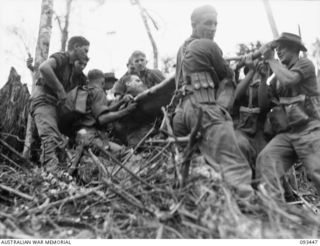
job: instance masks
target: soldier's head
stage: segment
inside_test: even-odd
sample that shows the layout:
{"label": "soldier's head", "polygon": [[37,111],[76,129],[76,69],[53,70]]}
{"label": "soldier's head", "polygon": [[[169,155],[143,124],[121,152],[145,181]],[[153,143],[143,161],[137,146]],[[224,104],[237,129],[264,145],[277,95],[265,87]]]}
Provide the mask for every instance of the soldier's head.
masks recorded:
{"label": "soldier's head", "polygon": [[108,72],[110,73],[104,73],[105,79],[104,90],[108,90],[112,89],[112,88],[117,80],[119,80],[114,76],[116,75],[112,72]]}
{"label": "soldier's head", "polygon": [[94,85],[99,87],[102,88],[104,87],[105,83],[105,78],[104,74],[101,70],[97,69],[93,69],[88,72],[88,84]]}
{"label": "soldier's head", "polygon": [[72,60],[83,60],[88,59],[88,54],[90,42],[85,38],[81,36],[74,36],[69,39],[67,48]]}
{"label": "soldier's head", "polygon": [[130,74],[133,74],[135,72],[135,68],[131,58],[131,56],[128,60],[127,65],[127,70],[128,68],[127,72]]}
{"label": "soldier's head", "polygon": [[300,51],[307,51],[306,47],[303,44],[300,36],[290,33],[282,33],[279,38],[273,41],[273,46],[276,47],[276,51],[278,56],[280,60],[283,64],[288,65],[291,61],[299,56]]}
{"label": "soldier's head", "polygon": [[126,93],[130,94],[133,96],[135,96],[147,89],[147,88],[144,84],[139,77],[139,76],[132,74],[134,75],[129,75],[125,76],[122,78],[122,82],[125,86],[126,90]]}
{"label": "soldier's head", "polygon": [[130,59],[133,65],[135,72],[139,72],[138,73],[145,70],[146,68],[147,62],[145,53],[142,52],[142,51],[136,50],[138,51],[134,51],[131,56]]}
{"label": "soldier's head", "polygon": [[79,59],[75,60],[74,65],[74,72],[77,74],[82,73],[85,68],[86,67],[89,60],[89,58],[81,60]]}
{"label": "soldier's head", "polygon": [[193,31],[193,35],[198,37],[199,38],[208,39],[213,40],[214,38],[217,26],[217,12],[215,8],[210,5],[206,5],[195,8],[191,15],[191,23]]}

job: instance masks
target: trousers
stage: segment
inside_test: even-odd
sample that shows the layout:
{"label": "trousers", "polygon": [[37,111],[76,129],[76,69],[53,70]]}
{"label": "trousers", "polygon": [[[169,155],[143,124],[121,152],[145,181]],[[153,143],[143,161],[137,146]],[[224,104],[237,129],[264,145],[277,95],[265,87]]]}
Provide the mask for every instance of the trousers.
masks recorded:
{"label": "trousers", "polygon": [[258,155],[265,146],[266,146],[267,142],[264,136],[264,134],[263,129],[259,128],[257,130],[254,136],[250,136],[240,128],[239,128],[235,130],[235,132],[236,136],[238,145],[239,145],[240,149],[246,158],[248,160],[253,172],[253,179],[255,179],[256,167],[256,159]]}
{"label": "trousers", "polygon": [[206,161],[219,172],[228,184],[236,189],[241,197],[247,197],[253,194],[253,189],[251,185],[252,172],[248,162],[242,153],[237,143],[235,132],[233,126],[232,120],[228,112],[217,104],[192,103],[191,100],[185,99],[181,105],[176,110],[173,120],[173,131],[176,136],[185,136],[189,134],[197,122],[197,111],[201,107],[203,114],[201,122],[202,136],[199,144],[199,148]]}
{"label": "trousers", "polygon": [[264,183],[269,186],[272,186],[280,191],[283,189],[279,185],[279,180],[290,168],[293,164],[295,159],[299,158],[305,166],[308,174],[320,192],[320,121],[316,120],[312,120],[305,125],[299,128],[291,129],[290,131],[278,134],[272,139],[260,153],[258,156],[256,164],[257,170],[257,178],[259,183]]}
{"label": "trousers", "polygon": [[48,104],[46,105],[42,105],[34,109],[32,113],[41,141],[42,154],[41,157],[41,162],[46,165],[49,163],[58,164],[59,162],[57,151],[58,148],[63,142],[60,132],[58,128],[58,119],[57,110],[55,106]]}

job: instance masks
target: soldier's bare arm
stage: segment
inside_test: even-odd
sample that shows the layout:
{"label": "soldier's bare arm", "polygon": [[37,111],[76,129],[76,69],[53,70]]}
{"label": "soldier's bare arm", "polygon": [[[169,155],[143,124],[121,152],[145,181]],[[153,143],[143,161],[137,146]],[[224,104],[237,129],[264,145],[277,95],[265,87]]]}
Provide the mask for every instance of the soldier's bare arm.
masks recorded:
{"label": "soldier's bare arm", "polygon": [[49,58],[49,59],[45,61],[41,64],[39,68],[40,72],[44,79],[44,83],[54,91],[56,91],[57,95],[59,100],[63,100],[66,98],[66,94],[65,90],[63,86],[57,77],[54,72],[55,67],[56,69],[57,63],[56,65],[56,60],[52,58]]}
{"label": "soldier's bare arm", "polygon": [[249,69],[249,70],[245,77],[237,86],[235,92],[235,100],[239,99],[243,96],[244,96],[249,86],[255,72],[255,69],[254,64],[252,58],[252,56],[249,56],[245,58],[245,64]]}
{"label": "soldier's bare arm", "polygon": [[285,67],[278,61],[274,59],[269,59],[268,62],[277,79],[278,79],[281,84],[285,86],[292,85],[299,83],[301,81],[301,77],[299,73],[292,71],[291,71]]}
{"label": "soldier's bare arm", "polygon": [[116,112],[108,112],[101,114],[98,118],[99,123],[100,125],[104,125],[115,121],[120,119],[132,112],[132,111],[136,109],[137,105],[136,103],[131,103],[133,104],[129,104],[126,108]]}

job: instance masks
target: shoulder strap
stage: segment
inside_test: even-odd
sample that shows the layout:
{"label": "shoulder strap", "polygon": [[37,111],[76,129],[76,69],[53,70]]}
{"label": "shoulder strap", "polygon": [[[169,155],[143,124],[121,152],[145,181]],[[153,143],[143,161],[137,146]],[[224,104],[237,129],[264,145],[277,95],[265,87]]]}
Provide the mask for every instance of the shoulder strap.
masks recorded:
{"label": "shoulder strap", "polygon": [[184,42],[184,43],[180,51],[181,57],[181,62],[180,67],[178,71],[178,76],[175,77],[179,79],[176,79],[176,89],[178,89],[180,78],[181,80],[181,75],[183,78],[183,73],[182,68],[183,64],[187,51],[188,46],[194,41],[197,39],[191,39],[188,43],[188,40]]}

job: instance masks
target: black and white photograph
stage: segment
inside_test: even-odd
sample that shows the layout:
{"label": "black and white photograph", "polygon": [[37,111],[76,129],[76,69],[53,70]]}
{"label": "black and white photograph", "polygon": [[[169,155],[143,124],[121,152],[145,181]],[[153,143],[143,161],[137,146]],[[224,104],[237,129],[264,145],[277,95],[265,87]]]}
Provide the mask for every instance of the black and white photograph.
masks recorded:
{"label": "black and white photograph", "polygon": [[[154,243],[140,239],[209,239],[200,242],[224,244],[228,243],[300,245],[317,245],[320,234],[320,0],[0,0],[0,245],[33,244],[38,245],[55,245],[118,244],[118,239],[131,239],[121,243]],[[167,244],[190,244],[189,240],[171,241]]]}

